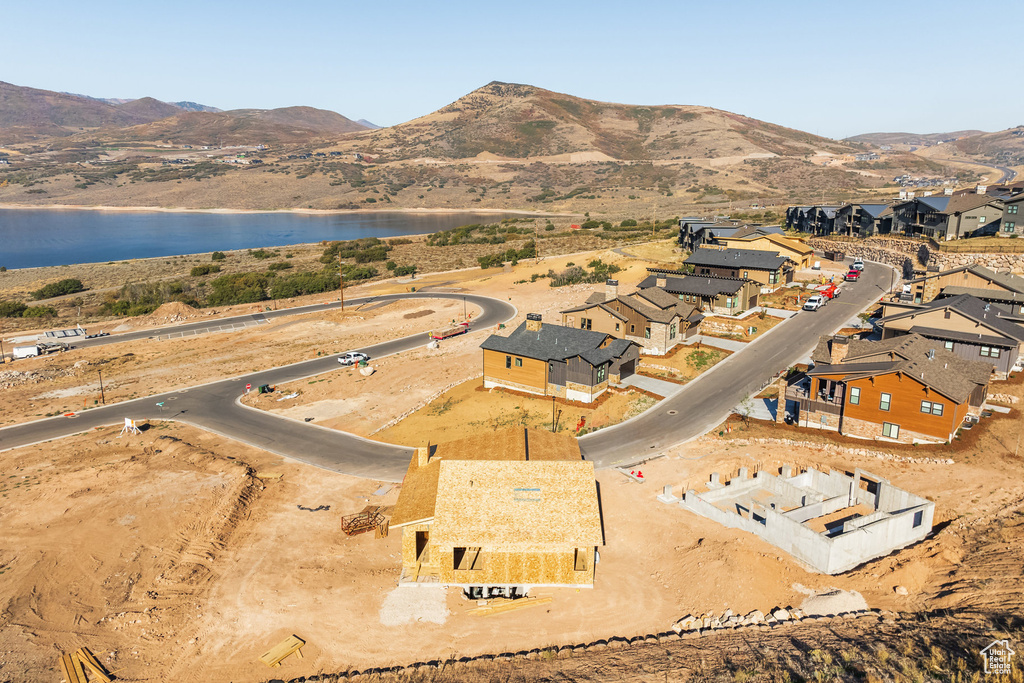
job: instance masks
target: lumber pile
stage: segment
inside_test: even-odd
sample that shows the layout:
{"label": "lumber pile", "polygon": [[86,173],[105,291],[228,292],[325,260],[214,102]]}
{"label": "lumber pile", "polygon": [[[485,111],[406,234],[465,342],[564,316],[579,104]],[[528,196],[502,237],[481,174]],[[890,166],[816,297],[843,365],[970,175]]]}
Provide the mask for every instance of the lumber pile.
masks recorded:
{"label": "lumber pile", "polygon": [[280,667],[282,660],[295,653],[298,659],[302,658],[301,648],[305,645],[305,641],[292,634],[283,641],[276,645],[258,658],[269,667],[274,668]]}
{"label": "lumber pile", "polygon": [[488,616],[520,610],[535,606],[552,603],[552,597],[543,597],[541,598],[522,598],[514,600],[507,600],[497,601],[469,610],[468,614],[474,616]]}
{"label": "lumber pile", "polygon": [[61,672],[66,683],[88,683],[92,681],[98,681],[102,683],[109,683],[113,680],[110,674],[96,658],[88,648],[83,647],[72,653],[67,653],[62,655],[59,662]]}

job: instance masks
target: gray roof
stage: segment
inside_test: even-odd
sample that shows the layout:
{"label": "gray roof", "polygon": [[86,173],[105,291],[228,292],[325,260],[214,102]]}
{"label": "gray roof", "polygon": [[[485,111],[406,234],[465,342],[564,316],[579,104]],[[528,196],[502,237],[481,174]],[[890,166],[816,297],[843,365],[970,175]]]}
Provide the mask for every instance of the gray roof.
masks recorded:
{"label": "gray roof", "polygon": [[684,263],[692,265],[715,267],[730,267],[769,270],[776,270],[788,261],[788,258],[777,253],[767,251],[747,249],[715,249],[701,248],[694,251]]}
{"label": "gray roof", "polygon": [[[636,293],[643,298],[639,300],[631,297],[619,296],[598,302],[591,301],[592,295],[584,305],[564,310],[560,313],[578,312],[590,309],[596,306],[602,308],[611,315],[622,320],[626,320],[625,316],[613,309],[611,304],[618,304],[630,308],[649,320],[662,323],[669,323],[677,316],[682,319],[686,319],[694,312],[694,306],[681,301],[663,290],[653,288],[644,293]],[[648,294],[648,292],[660,292],[662,296],[656,294]],[[655,303],[654,299],[658,299],[659,303]]]}
{"label": "gray roof", "polygon": [[916,201],[937,212],[944,212],[951,198],[944,196],[932,196],[930,197],[926,197],[916,198]]}
{"label": "gray roof", "polygon": [[1010,273],[998,272],[977,264],[971,264],[929,274],[906,282],[911,283],[918,283],[936,277],[958,272],[967,271],[995,283],[1008,290],[1024,294],[1024,278]]}
{"label": "gray roof", "polygon": [[879,341],[849,340],[849,351],[842,362],[830,365],[832,338],[823,336],[811,356],[816,366],[807,373],[812,376],[826,374],[843,374],[843,380],[849,380],[899,372],[914,378],[939,393],[959,403],[965,402],[977,387],[987,385],[993,368],[992,364],[984,361],[968,361],[919,334],[910,334]]}
{"label": "gray roof", "polygon": [[1009,291],[957,286],[947,286],[939,293],[938,297],[943,298],[953,297],[966,294],[985,301],[990,301],[1012,303],[1019,302],[1024,304],[1024,293]]}
{"label": "gray roof", "polygon": [[[666,283],[662,289],[672,294],[684,294],[714,297],[723,294],[731,295],[739,292],[748,280],[737,278],[724,278],[704,276],[691,275],[682,277],[665,277]],[[650,275],[638,284],[638,288],[644,290],[657,286],[657,275]]]}
{"label": "gray roof", "polygon": [[[482,349],[517,355],[544,361],[563,360],[576,356],[580,356],[592,363],[587,356],[595,358],[602,357],[607,349],[620,349],[615,355],[621,355],[633,342],[625,340],[613,340],[605,350],[599,348],[610,335],[595,331],[578,329],[552,324],[542,324],[540,331],[527,331],[525,321],[507,337],[492,335],[481,344]],[[595,356],[596,350],[602,353]],[[616,342],[625,342],[624,346]]]}
{"label": "gray roof", "polygon": [[1015,340],[1019,342],[1024,342],[1024,327],[1004,319],[1000,315],[1003,311],[989,306],[982,300],[966,294],[948,298],[936,299],[918,308],[902,312],[882,318],[879,322],[884,327],[886,322],[916,316],[928,312],[947,309],[956,312],[1003,337]]}
{"label": "gray roof", "polygon": [[1018,341],[999,336],[993,336],[919,326],[914,325],[909,331],[914,334],[918,334],[930,339],[957,341],[972,344],[1010,348],[1018,346]]}
{"label": "gray roof", "polygon": [[583,352],[579,354],[582,358],[592,365],[597,366],[622,356],[635,342],[630,341],[623,339],[616,339],[605,347]]}
{"label": "gray roof", "polygon": [[876,218],[890,205],[886,204],[860,204],[861,210],[873,218]]}

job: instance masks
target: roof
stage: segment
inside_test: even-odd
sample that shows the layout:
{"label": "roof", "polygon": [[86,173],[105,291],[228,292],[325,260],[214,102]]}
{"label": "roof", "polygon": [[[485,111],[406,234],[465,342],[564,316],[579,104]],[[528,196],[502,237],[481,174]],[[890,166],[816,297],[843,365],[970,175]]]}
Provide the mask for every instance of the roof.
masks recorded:
{"label": "roof", "polygon": [[982,207],[989,204],[1000,204],[1000,210],[1003,203],[1001,199],[986,195],[968,194],[951,197],[943,213],[950,214],[961,213]]}
{"label": "roof", "polygon": [[[689,275],[682,277],[665,277],[666,284],[661,288],[672,294],[685,294],[703,296],[717,296],[723,294],[731,295],[740,291],[749,280],[738,278],[724,278],[704,276]],[[644,290],[657,286],[657,276],[652,274],[647,277],[638,284],[639,289]]]}
{"label": "roof", "polygon": [[938,296],[943,298],[956,296],[966,294],[975,297],[984,301],[993,301],[1011,303],[1020,302],[1024,303],[1024,294],[1017,292],[1011,292],[1000,290],[966,287],[952,285],[943,288]]}
{"label": "roof", "polygon": [[581,547],[603,545],[603,538],[593,463],[582,461],[517,462],[513,461],[469,461],[441,460],[434,518],[431,528],[431,543],[441,549],[456,547],[500,547],[501,551],[533,551],[552,546]]}
{"label": "roof", "polygon": [[[543,324],[539,331],[527,331],[525,321],[507,337],[492,335],[481,344],[482,349],[512,354],[545,361],[557,360],[561,361],[576,356],[582,356],[586,352],[596,350],[610,338],[608,334],[595,331],[578,329],[554,324]],[[630,345],[635,342],[625,342]]]}
{"label": "roof", "polygon": [[944,212],[947,206],[950,201],[951,197],[941,196],[932,196],[928,197],[914,198],[918,203],[923,204],[934,212]]}
{"label": "roof", "polygon": [[1006,348],[1012,348],[1018,345],[1017,341],[1003,337],[970,333],[915,325],[908,331],[932,339],[936,339],[956,341],[967,343]]}
{"label": "roof", "polygon": [[679,299],[678,295],[674,295],[661,288],[655,286],[642,290],[638,290],[630,296],[638,297],[650,302],[655,306],[661,309],[668,310],[674,310],[676,314],[683,318],[689,319],[693,315],[696,310],[696,306],[684,302]]}
{"label": "roof", "polygon": [[907,375],[959,404],[965,402],[977,387],[987,385],[992,371],[992,364],[982,361],[968,361],[919,334],[909,334],[880,341],[850,340],[848,353],[842,361],[834,365],[830,364],[832,338],[823,336],[810,356],[815,365],[808,375],[839,375],[843,381],[895,373]]}
{"label": "roof", "polygon": [[728,267],[771,270],[776,270],[788,261],[788,258],[768,251],[745,249],[718,249],[698,248],[685,260],[685,264],[714,267]]}
{"label": "roof", "polygon": [[669,324],[675,318],[687,319],[694,311],[694,306],[681,301],[677,297],[657,288],[652,288],[643,292],[637,292],[629,296],[618,296],[613,298],[595,302],[593,293],[583,305],[561,311],[562,314],[586,311],[597,306],[615,318],[625,321],[626,317],[616,310],[615,306],[625,306],[633,310],[650,321]]}
{"label": "roof", "polygon": [[886,322],[896,320],[911,318],[936,311],[945,310],[955,311],[962,316],[971,320],[1003,337],[1016,340],[1018,342],[1024,342],[1024,328],[1014,323],[1004,319],[999,315],[1002,311],[992,308],[982,300],[966,294],[962,294],[954,297],[936,299],[915,309],[902,312],[882,318],[879,322],[884,327]]}
{"label": "roof", "polygon": [[861,210],[873,218],[877,218],[885,209],[889,208],[889,204],[860,204]]}
{"label": "roof", "polygon": [[769,226],[745,225],[728,237],[735,239],[741,239],[753,237],[766,237],[772,235],[780,236],[785,234],[783,229],[778,226]]}
{"label": "roof", "polygon": [[928,274],[919,278],[907,281],[907,284],[913,284],[933,278],[964,271],[968,271],[978,276],[1002,287],[1007,290],[1024,294],[1024,278],[1010,273],[1001,273],[977,264],[971,264],[947,270]]}
{"label": "roof", "polygon": [[759,239],[765,239],[773,244],[785,249],[802,254],[809,254],[813,252],[813,248],[800,241],[787,238],[779,234],[758,234],[742,237],[738,233],[727,239],[738,239],[746,241],[753,241]]}
{"label": "roof", "polygon": [[448,461],[558,461],[574,462],[582,459],[576,438],[541,431],[518,428],[507,428],[484,434],[480,434],[433,446],[429,461],[422,468],[418,463],[418,454],[413,454],[390,523],[393,528],[434,518],[441,462]]}

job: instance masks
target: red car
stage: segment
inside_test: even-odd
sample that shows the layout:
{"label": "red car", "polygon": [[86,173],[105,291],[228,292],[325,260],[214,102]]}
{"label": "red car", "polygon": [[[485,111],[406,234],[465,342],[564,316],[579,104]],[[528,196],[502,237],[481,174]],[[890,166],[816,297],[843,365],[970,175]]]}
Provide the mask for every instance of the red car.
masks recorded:
{"label": "red car", "polygon": [[845,281],[857,281],[861,275],[860,271],[855,269],[851,268],[845,276]]}

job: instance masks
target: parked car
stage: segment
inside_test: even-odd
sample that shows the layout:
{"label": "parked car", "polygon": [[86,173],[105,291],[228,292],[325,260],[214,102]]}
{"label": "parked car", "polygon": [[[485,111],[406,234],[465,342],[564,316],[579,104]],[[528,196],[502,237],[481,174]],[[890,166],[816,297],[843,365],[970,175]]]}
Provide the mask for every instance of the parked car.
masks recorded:
{"label": "parked car", "polygon": [[812,295],[805,303],[803,307],[804,310],[808,310],[815,311],[824,306],[827,300],[821,295]]}
{"label": "parked car", "polygon": [[845,280],[852,282],[858,281],[861,273],[861,271],[853,268],[851,268],[845,276]]}
{"label": "parked car", "polygon": [[366,354],[361,352],[347,352],[338,358],[339,363],[344,366],[350,366],[355,365],[362,361],[368,361],[370,357]]}
{"label": "parked car", "polygon": [[856,270],[860,272],[865,269],[865,264],[861,258],[856,258],[852,264],[851,268]]}

